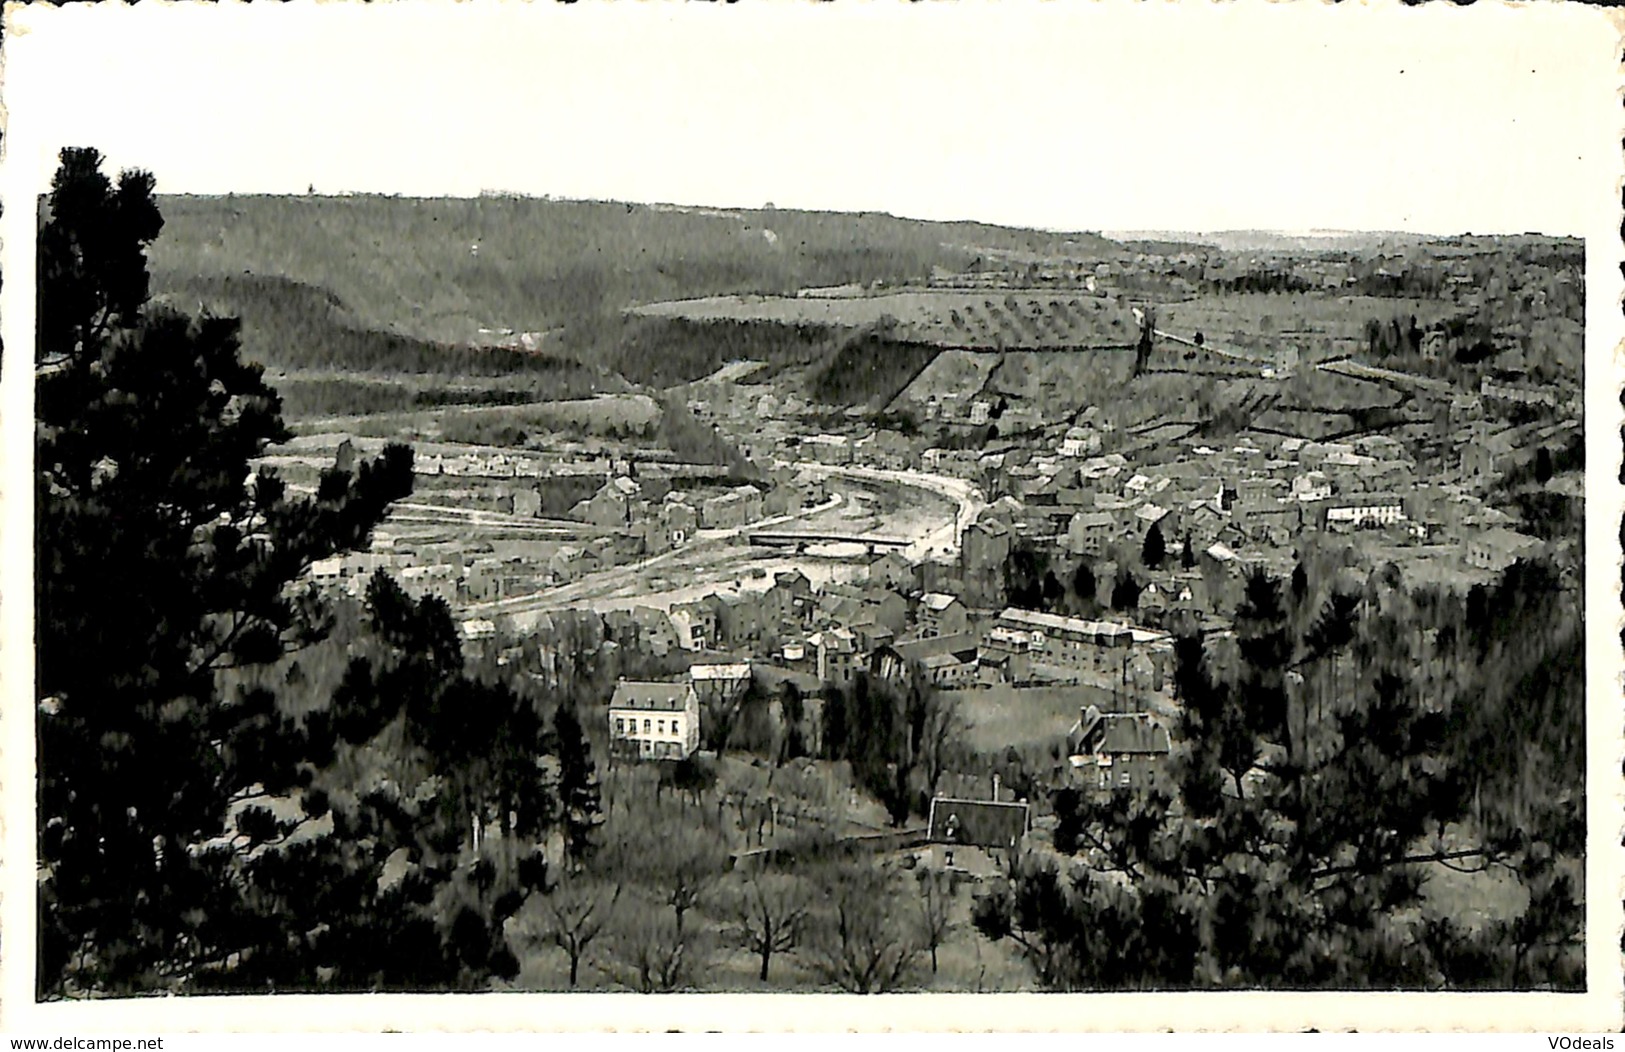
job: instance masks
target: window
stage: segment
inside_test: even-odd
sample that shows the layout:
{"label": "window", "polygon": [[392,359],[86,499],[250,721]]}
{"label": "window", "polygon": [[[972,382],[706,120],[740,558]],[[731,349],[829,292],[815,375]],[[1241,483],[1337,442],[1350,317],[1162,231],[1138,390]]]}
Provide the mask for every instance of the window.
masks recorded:
{"label": "window", "polygon": [[615,721],[616,729],[617,733],[623,733],[625,728],[624,727],[625,720],[621,718],[617,718]]}
{"label": "window", "polygon": [[1127,787],[1131,785],[1131,773],[1126,770],[1121,774],[1120,783],[1122,786]]}
{"label": "window", "polygon": [[651,733],[651,722],[648,718],[643,721],[643,732],[646,734]]}
{"label": "window", "polygon": [[674,719],[671,723],[671,733],[675,736],[681,736],[680,721]]}
{"label": "window", "polygon": [[657,722],[657,732],[663,736],[665,733],[665,723],[664,719]]}

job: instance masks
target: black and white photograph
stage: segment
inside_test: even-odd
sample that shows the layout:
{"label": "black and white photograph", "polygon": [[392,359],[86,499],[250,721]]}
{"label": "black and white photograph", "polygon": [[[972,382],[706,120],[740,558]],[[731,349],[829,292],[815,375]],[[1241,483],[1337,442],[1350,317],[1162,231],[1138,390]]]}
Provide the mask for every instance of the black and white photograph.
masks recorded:
{"label": "black and white photograph", "polygon": [[[380,1029],[432,1018],[453,1029],[594,1027],[1006,1029],[1372,1027],[1342,994],[1392,995],[1388,1025],[1410,1029],[1621,1025],[1620,42],[1603,12],[1216,5],[804,6],[400,4],[7,7],[3,429],[4,983],[7,1023],[161,1007],[177,1029]],[[289,1019],[283,995],[329,995],[330,1013]],[[1281,993],[1285,1024],[1239,1003],[1240,994]],[[86,71],[91,92],[52,91],[65,62]],[[1128,1001],[1062,995],[1159,995],[1154,1019]]]}

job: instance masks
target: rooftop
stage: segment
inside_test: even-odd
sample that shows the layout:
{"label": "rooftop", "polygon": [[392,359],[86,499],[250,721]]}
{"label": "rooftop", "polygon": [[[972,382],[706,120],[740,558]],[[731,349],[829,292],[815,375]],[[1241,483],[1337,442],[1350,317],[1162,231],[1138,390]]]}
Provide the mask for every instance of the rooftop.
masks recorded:
{"label": "rooftop", "polygon": [[1026,802],[1007,802],[939,797],[931,801],[927,838],[934,843],[967,845],[986,848],[1015,848],[1030,826],[1030,808]]}
{"label": "rooftop", "polygon": [[618,683],[610,703],[610,708],[635,709],[657,711],[683,711],[690,686],[684,683],[622,681]]}
{"label": "rooftop", "polygon": [[690,667],[689,671],[691,680],[749,679],[752,667],[747,663],[731,663],[729,664],[695,664]]}

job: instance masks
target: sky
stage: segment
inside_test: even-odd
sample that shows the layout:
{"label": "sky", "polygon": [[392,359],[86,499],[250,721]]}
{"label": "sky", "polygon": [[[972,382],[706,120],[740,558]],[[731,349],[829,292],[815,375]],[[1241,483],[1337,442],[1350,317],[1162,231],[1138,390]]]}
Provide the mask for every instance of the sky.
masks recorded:
{"label": "sky", "polygon": [[5,46],[10,179],[43,184],[62,145],[97,145],[114,163],[153,170],[164,193],[357,192],[469,196],[488,189],[575,198],[864,210],[1071,230],[1386,229],[1426,232],[1583,232],[1618,160],[1618,37],[1599,10],[1547,3],[1527,9],[1286,4],[961,3],[951,7],[862,1],[849,5],[483,4],[83,5],[11,8]]}

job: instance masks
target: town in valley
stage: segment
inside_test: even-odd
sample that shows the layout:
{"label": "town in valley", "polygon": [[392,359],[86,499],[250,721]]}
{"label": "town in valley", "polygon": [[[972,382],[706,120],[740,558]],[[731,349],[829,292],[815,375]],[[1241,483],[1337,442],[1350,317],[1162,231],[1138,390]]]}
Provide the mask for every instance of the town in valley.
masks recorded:
{"label": "town in valley", "polygon": [[[152,310],[240,319],[241,359],[262,364],[286,428],[250,457],[251,472],[313,508],[409,458],[410,476],[363,528],[299,567],[286,591],[321,607],[321,632],[217,672],[219,697],[266,698],[266,721],[311,739],[276,785],[257,775],[229,787],[212,844],[252,887],[279,888],[275,858],[323,860],[357,924],[399,925],[375,959],[354,960],[319,934],[340,925],[279,890],[248,893],[250,944],[185,924],[186,967],[119,968],[61,952],[52,994],[97,989],[950,992],[1255,988],[1564,990],[1584,987],[1583,243],[1547,235],[1063,233],[852,214],[488,197],[469,199],[158,197],[163,231],[145,244]],[[40,706],[47,723],[74,705],[67,685]]]}

